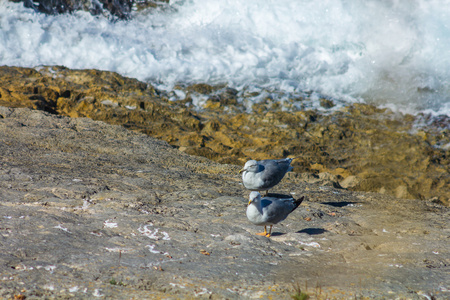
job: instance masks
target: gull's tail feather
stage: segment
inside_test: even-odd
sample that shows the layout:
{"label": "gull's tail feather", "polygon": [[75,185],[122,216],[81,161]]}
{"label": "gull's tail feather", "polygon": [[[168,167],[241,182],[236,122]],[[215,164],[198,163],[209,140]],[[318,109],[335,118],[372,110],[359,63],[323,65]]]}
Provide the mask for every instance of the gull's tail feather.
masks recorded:
{"label": "gull's tail feather", "polygon": [[280,163],[283,163],[288,162],[289,164],[295,159],[297,159],[301,157],[299,156],[291,158],[286,158],[277,160],[279,164]]}
{"label": "gull's tail feather", "polygon": [[294,199],[293,203],[294,205],[294,207],[292,211],[293,211],[305,200],[305,196],[302,196],[302,197],[298,199]]}
{"label": "gull's tail feather", "polygon": [[289,158],[288,158],[290,161],[291,162],[296,159],[301,158],[301,156],[295,156],[297,157]]}
{"label": "gull's tail feather", "polygon": [[[301,158],[299,157],[301,156],[296,156],[298,157],[288,158],[284,159],[290,163],[288,164],[290,165],[292,161],[295,159]],[[293,171],[293,167],[291,166],[289,166],[289,169],[288,167],[288,172]]]}

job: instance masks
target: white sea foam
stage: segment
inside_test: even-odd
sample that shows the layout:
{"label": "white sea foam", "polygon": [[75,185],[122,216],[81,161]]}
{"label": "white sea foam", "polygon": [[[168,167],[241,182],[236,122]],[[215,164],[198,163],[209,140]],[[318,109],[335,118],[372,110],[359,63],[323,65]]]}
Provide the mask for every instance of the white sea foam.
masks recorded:
{"label": "white sea foam", "polygon": [[0,64],[32,67],[40,65],[62,65],[72,68],[93,68],[115,71],[127,76],[149,81],[161,88],[171,89],[178,82],[226,83],[237,89],[278,91],[275,101],[309,91],[350,102],[363,101],[414,113],[420,111],[450,115],[450,9],[447,0],[418,0],[404,1],[376,0],[362,1],[266,0],[256,1],[234,0],[215,1],[195,0],[171,2],[170,9],[135,12],[133,20],[112,22],[103,17],[92,16],[85,12],[53,16],[36,13],[20,4],[0,0]]}

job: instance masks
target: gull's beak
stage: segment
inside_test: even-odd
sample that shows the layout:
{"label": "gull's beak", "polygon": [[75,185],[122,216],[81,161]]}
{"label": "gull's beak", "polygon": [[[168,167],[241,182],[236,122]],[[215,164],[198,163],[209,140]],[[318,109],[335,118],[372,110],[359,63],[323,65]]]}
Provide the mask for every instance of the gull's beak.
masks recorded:
{"label": "gull's beak", "polygon": [[239,173],[240,174],[245,171],[246,171],[244,168],[240,170]]}
{"label": "gull's beak", "polygon": [[252,200],[249,200],[248,204],[249,206],[252,202]]}

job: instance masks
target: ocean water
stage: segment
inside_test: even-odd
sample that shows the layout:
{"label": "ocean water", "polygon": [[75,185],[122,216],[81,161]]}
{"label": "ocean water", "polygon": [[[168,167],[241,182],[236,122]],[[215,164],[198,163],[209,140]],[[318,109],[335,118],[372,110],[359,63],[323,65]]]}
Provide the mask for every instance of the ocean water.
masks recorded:
{"label": "ocean water", "polygon": [[[35,67],[42,65],[61,65],[77,69],[92,68],[113,71],[151,83],[162,89],[170,90],[177,84],[207,83],[212,84],[225,84],[243,93],[256,91],[261,95],[271,95],[275,102],[307,95],[317,104],[320,97],[330,98],[340,105],[355,102],[363,102],[415,114],[420,112],[450,116],[450,1],[439,0],[370,0],[366,1],[338,0],[320,1],[264,0],[256,1],[234,0],[213,1],[203,0],[172,1],[163,8],[134,12],[131,21],[113,21],[103,16],[93,16],[86,12],[52,16],[37,13],[21,4],[0,0],[0,65]],[[183,93],[179,92],[174,95],[182,97]]]}

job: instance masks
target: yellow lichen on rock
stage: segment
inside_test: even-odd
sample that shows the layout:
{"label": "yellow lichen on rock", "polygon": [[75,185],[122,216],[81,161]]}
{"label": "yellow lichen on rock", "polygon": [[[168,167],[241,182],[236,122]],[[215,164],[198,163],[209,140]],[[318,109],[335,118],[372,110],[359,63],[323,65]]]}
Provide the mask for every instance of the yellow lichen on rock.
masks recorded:
{"label": "yellow lichen on rock", "polygon": [[[450,144],[449,120],[444,118],[440,121],[443,125],[418,130],[414,128],[416,116],[397,114],[365,104],[354,104],[327,114],[322,114],[317,111],[294,109],[294,99],[284,106],[268,98],[253,106],[254,112],[248,112],[242,104],[237,101],[237,91],[221,86],[216,87],[205,84],[196,84],[185,88],[186,99],[171,102],[167,93],[157,90],[150,85],[115,73],[95,70],[72,70],[62,67],[40,67],[35,69],[0,66],[0,105],[14,107],[28,107],[72,117],[87,117],[126,127],[164,140],[186,153],[206,157],[220,162],[242,165],[248,158],[259,159],[288,157],[299,157],[293,164],[295,173],[331,173],[342,187],[354,190],[380,192],[404,198],[430,199],[448,205],[450,196],[450,147],[438,147]],[[190,98],[194,93],[208,98],[201,109],[193,108]],[[331,107],[333,103],[323,100],[321,106]]]}

